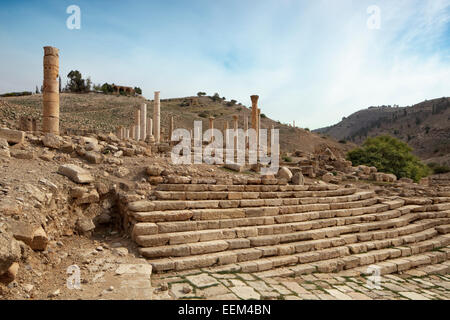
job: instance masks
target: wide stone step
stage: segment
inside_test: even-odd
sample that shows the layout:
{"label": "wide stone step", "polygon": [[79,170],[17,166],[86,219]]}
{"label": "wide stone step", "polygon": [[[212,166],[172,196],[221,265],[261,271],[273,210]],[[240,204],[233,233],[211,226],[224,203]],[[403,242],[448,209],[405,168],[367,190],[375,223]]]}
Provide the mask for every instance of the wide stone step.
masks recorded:
{"label": "wide stone step", "polygon": [[[447,251],[439,251],[427,252],[422,254],[410,255],[407,253],[398,258],[391,258],[377,262],[373,264],[355,267],[351,268],[352,265],[360,264],[360,260],[349,257],[325,260],[315,264],[300,264],[293,266],[283,267],[270,270],[253,273],[256,276],[260,278],[297,276],[314,273],[325,272],[336,272],[336,276],[347,276],[372,275],[375,268],[379,268],[381,275],[402,272],[413,269],[416,269],[428,274],[448,274],[450,267],[447,260],[450,259],[450,249],[447,248]],[[206,269],[212,272],[216,272],[239,271],[237,266],[230,266],[230,268],[219,267]],[[381,253],[379,257],[387,256]]]}
{"label": "wide stone step", "polygon": [[[243,192],[203,191],[199,192],[195,191],[191,191],[187,192],[183,191],[155,191],[154,194],[158,200],[229,200],[256,199],[286,199],[295,198],[299,199],[296,204],[301,203],[329,203],[346,202],[371,198],[375,196],[374,191],[361,191],[344,195],[331,196],[329,192],[320,196],[315,196],[311,197],[307,191],[268,192]],[[315,194],[322,191],[313,191]],[[336,193],[340,190],[337,190],[332,193]],[[344,190],[352,190],[350,189],[341,189]],[[353,191],[345,191],[346,193]]]}
{"label": "wide stone step", "polygon": [[[371,240],[363,238],[365,232],[375,230],[402,227],[420,218],[421,213],[406,214],[402,216],[398,210],[393,210],[389,219],[363,223],[355,222],[352,221],[348,224],[337,226],[338,221],[336,219],[320,220],[314,223],[309,221],[305,222],[276,225],[243,227],[223,229],[215,229],[147,235],[135,235],[134,239],[141,247],[147,247],[182,244],[219,240],[246,238],[251,241],[251,246],[271,245],[281,243],[285,243],[308,240],[316,240],[343,234],[354,233],[364,233],[358,237],[362,240]],[[377,214],[373,216],[376,220],[381,217],[381,214]]]}
{"label": "wide stone step", "polygon": [[[208,241],[199,243],[176,245],[169,245],[154,247],[140,249],[141,254],[148,258],[175,257],[192,255],[206,253],[218,252],[227,250],[242,249],[253,247],[264,252],[262,256],[271,256],[291,254],[320,249],[347,245],[352,253],[366,252],[374,248],[387,247],[393,245],[400,245],[404,243],[411,243],[431,238],[437,235],[437,231],[433,228],[438,223],[444,223],[450,219],[440,221],[424,222],[393,229],[346,235],[341,235],[339,231],[350,231],[348,230],[338,230],[335,234],[328,230],[327,238],[317,240],[293,242],[286,244],[279,244],[280,240],[280,236],[266,237],[269,240],[273,240],[267,245],[261,248],[259,242],[254,243],[253,238],[243,239],[235,239]],[[390,241],[377,241],[388,239]],[[363,238],[365,242],[357,242],[362,240]],[[412,234],[414,236],[405,236]],[[426,228],[427,232],[423,232]]]}
{"label": "wide stone step", "polygon": [[446,234],[450,233],[450,224],[446,224],[448,225],[443,225],[436,227],[436,231],[440,233],[441,234]]}
{"label": "wide stone step", "polygon": [[[305,221],[308,217],[303,213],[318,212],[325,212],[316,218],[327,218],[337,216],[344,216],[359,215],[367,213],[381,212],[389,209],[389,205],[385,204],[375,204],[376,199],[359,200],[354,204],[349,204],[350,209],[330,209],[338,207],[331,204],[287,205],[283,206],[264,206],[237,208],[216,208],[187,210],[183,209],[177,210],[147,210],[156,208],[150,202],[146,202],[140,206],[141,211],[131,211],[130,213],[136,221],[143,222],[167,222],[195,220],[214,220],[261,217],[275,216],[280,217],[287,216],[281,219],[285,219],[285,222]],[[409,206],[412,210],[416,206]],[[265,199],[266,204],[271,202]]]}
{"label": "wide stone step", "polygon": [[[297,204],[301,203],[300,200],[292,199],[244,199],[240,200],[194,200],[190,201],[186,200],[155,200],[157,201],[144,200],[128,203],[128,209],[133,212],[142,212],[176,210],[199,209],[230,208],[243,207],[275,206],[282,206],[286,203],[292,203]],[[346,195],[354,194],[357,189],[344,189],[344,191],[351,191]],[[333,197],[338,195],[329,195]],[[329,203],[323,203],[329,205]]]}
{"label": "wide stone step", "polygon": [[[259,272],[283,266],[295,266],[300,269],[307,268],[309,273],[316,272],[335,272],[346,269],[349,269],[380,262],[390,258],[394,259],[402,257],[406,257],[444,247],[450,245],[450,236],[444,235],[431,240],[427,240],[408,245],[371,251],[366,253],[350,255],[350,250],[346,247],[340,247],[320,250],[316,252],[311,252],[282,256],[263,257],[262,251],[254,248],[236,250],[229,252],[223,252],[184,257],[172,258],[167,258],[149,261],[155,272],[172,271],[179,271],[197,268],[203,268],[223,265],[213,271],[218,272],[228,271],[251,272]],[[414,262],[413,267],[420,266],[422,263]],[[445,253],[437,254],[435,255],[445,255]]]}
{"label": "wide stone step", "polygon": [[[336,226],[375,221],[381,221],[396,218],[409,213],[415,206],[406,206],[395,210],[385,211],[389,206],[379,204],[361,208],[306,212],[286,215],[279,215],[279,210],[272,208],[262,208],[258,210],[229,209],[215,210],[184,211],[166,212],[135,213],[134,217],[139,221],[146,221],[135,223],[132,237],[168,233],[243,227],[258,227],[259,234],[270,234],[269,230],[279,230],[276,234],[288,230],[294,231],[316,229],[328,226]],[[438,218],[421,212],[424,218]],[[440,217],[447,217],[443,213]]]}
{"label": "wide stone step", "polygon": [[336,185],[238,185],[240,184],[232,185],[200,184],[160,184],[157,188],[158,191],[177,191],[200,192],[204,191],[215,192],[275,192],[298,191],[321,191],[336,190],[340,187]]}

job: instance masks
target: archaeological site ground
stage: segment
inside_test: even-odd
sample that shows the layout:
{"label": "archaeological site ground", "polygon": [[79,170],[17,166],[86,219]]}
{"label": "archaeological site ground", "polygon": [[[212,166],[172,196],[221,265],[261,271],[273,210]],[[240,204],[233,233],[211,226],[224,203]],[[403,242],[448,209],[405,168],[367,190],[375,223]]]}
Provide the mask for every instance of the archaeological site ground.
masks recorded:
{"label": "archaeological site ground", "polygon": [[[114,74],[115,84],[93,85],[76,70],[77,66],[63,66],[75,50],[63,45],[56,47],[45,42],[29,50],[29,56],[39,62],[42,73],[31,75],[42,81],[34,92],[6,92],[0,96],[0,300],[146,300],[220,301],[357,300],[450,300],[450,294],[450,138],[450,98],[435,98],[410,107],[373,107],[344,119],[337,125],[311,131],[293,120],[283,123],[270,114],[266,104],[270,94],[249,88],[242,102],[200,91],[187,96],[172,96],[159,87],[142,89],[127,81],[129,75]],[[405,157],[388,145],[374,152],[376,158],[355,161],[350,154],[369,137],[394,136],[399,146],[412,146]],[[67,84],[61,82],[63,69],[71,70]],[[2,81],[8,82],[8,75],[1,73]],[[189,313],[188,304],[181,312]]]}

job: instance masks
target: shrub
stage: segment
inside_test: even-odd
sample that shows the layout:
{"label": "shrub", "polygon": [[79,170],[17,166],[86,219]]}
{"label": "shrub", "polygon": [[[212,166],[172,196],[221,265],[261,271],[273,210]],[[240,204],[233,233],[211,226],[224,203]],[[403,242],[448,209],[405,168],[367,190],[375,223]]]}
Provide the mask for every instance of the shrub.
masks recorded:
{"label": "shrub", "polygon": [[218,101],[221,100],[221,99],[218,93],[216,93],[210,98],[214,101]]}
{"label": "shrub", "polygon": [[205,112],[202,112],[198,114],[198,116],[204,118],[208,118],[209,115]]}
{"label": "shrub", "polygon": [[206,93],[204,92],[198,92],[197,95],[198,97],[205,96],[206,96]]}
{"label": "shrub", "polygon": [[347,142],[346,140],[339,140],[339,143],[344,144],[348,143]]}
{"label": "shrub", "polygon": [[353,166],[364,165],[377,167],[378,171],[395,174],[399,178],[410,178],[417,182],[423,177],[427,176],[431,170],[426,166],[416,157],[411,153],[412,149],[406,143],[387,135],[367,139],[361,148],[357,148],[351,151],[347,155],[347,159],[351,161]]}
{"label": "shrub", "polygon": [[287,156],[283,156],[283,159],[282,157],[283,161],[288,162],[292,162],[292,158]]}
{"label": "shrub", "polygon": [[114,91],[113,87],[111,87],[113,86],[107,83],[104,83],[101,87],[101,89],[100,89],[103,93],[107,94],[109,93],[113,93]]}
{"label": "shrub", "polygon": [[435,174],[444,174],[450,172],[450,167],[446,165],[442,165],[435,163],[429,163],[428,166],[433,172]]}
{"label": "shrub", "polygon": [[32,95],[32,92],[25,91],[23,92],[15,92],[7,93],[0,95],[0,97],[8,97],[21,96],[25,96]]}
{"label": "shrub", "polygon": [[266,118],[268,117],[264,114],[261,114],[261,118],[265,119]]}

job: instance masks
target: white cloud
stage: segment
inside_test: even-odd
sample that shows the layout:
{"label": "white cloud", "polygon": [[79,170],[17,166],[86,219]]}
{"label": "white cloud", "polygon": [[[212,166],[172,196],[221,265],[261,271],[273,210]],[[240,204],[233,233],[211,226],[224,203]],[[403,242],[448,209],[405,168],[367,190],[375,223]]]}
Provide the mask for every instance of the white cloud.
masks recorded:
{"label": "white cloud", "polygon": [[[259,94],[262,112],[272,118],[286,122],[296,121],[300,126],[314,128],[333,124],[353,112],[372,105],[391,104],[409,105],[423,100],[449,95],[450,61],[448,42],[448,26],[450,19],[450,0],[346,1],[323,0],[319,1],[285,1],[271,1],[199,2],[189,11],[173,8],[159,14],[160,18],[152,24],[155,11],[148,20],[137,17],[132,21],[120,21],[120,13],[112,14],[109,10],[105,15],[105,25],[109,26],[118,20],[124,33],[92,33],[86,24],[79,34],[64,34],[65,43],[61,38],[62,54],[62,75],[76,68],[88,75],[97,83],[106,81],[141,87],[148,98],[152,98],[154,90],[160,90],[163,97],[175,97],[195,94],[201,90],[211,94],[218,92],[229,99],[235,99],[249,106],[251,94]],[[0,90],[18,90],[22,85],[34,88],[34,82],[40,81],[41,74],[40,65],[42,52],[38,50],[36,60],[23,52],[14,59],[27,57],[22,70],[11,76],[15,81],[0,81]],[[365,9],[374,3],[381,8],[381,30],[369,30],[366,25],[368,15]],[[13,72],[9,66],[0,66],[0,71]]]}

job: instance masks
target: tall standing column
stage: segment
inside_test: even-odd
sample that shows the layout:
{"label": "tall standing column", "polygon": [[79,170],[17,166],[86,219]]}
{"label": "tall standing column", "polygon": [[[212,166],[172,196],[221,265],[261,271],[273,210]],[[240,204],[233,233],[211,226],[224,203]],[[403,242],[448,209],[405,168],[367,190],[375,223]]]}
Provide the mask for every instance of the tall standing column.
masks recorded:
{"label": "tall standing column", "polygon": [[152,129],[152,125],[153,123],[152,118],[148,118],[147,121],[147,138],[151,138],[153,134]]}
{"label": "tall standing column", "polygon": [[135,140],[139,141],[140,139],[140,135],[141,131],[140,128],[141,113],[140,109],[135,109],[135,118],[134,122],[135,130],[134,136]]}
{"label": "tall standing column", "polygon": [[249,148],[248,147],[248,135],[247,137],[248,131],[248,116],[245,116],[244,119],[244,124],[245,140],[245,149]]}
{"label": "tall standing column", "polygon": [[[212,130],[214,129],[214,119],[215,119],[214,117],[210,117],[209,120],[209,129]],[[213,136],[214,136],[212,132],[211,141],[210,139],[211,143],[213,140]]]}
{"label": "tall standing column", "polygon": [[[236,152],[238,149],[238,119],[239,119],[238,115],[233,115],[234,125],[234,132],[235,136],[234,137],[234,149]],[[235,154],[237,160],[237,152]]]}
{"label": "tall standing column", "polygon": [[59,49],[47,46],[44,49],[44,62],[43,60],[44,68],[43,93],[43,132],[50,133],[59,134],[59,111],[60,107],[59,96],[59,84],[58,80],[59,68]]}
{"label": "tall standing column", "polygon": [[261,118],[260,113],[261,115],[261,109],[257,108],[257,127],[256,131],[257,137],[257,146],[259,150],[260,140],[260,122]]}
{"label": "tall standing column", "polygon": [[174,130],[174,118],[172,115],[170,118],[169,128],[168,137],[168,141],[171,142],[172,136],[172,134]]}
{"label": "tall standing column", "polygon": [[155,91],[154,96],[154,113],[153,117],[154,121],[154,130],[155,142],[158,143],[160,142],[160,93],[159,91]]}
{"label": "tall standing column", "polygon": [[134,139],[133,140],[137,137],[135,136],[136,130],[136,126],[134,125],[132,125],[130,129],[130,139]]}
{"label": "tall standing column", "polygon": [[140,140],[145,141],[145,140],[147,136],[147,104],[143,104],[141,105],[140,114]]}
{"label": "tall standing column", "polygon": [[253,95],[251,96],[252,106],[252,114],[251,119],[252,123],[252,127],[256,132],[257,128],[257,120],[258,106],[258,102],[259,96],[255,95]]}

